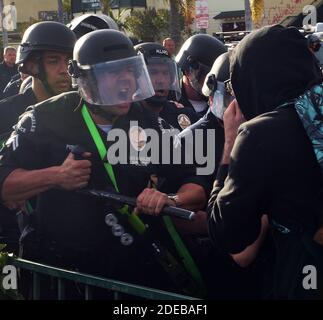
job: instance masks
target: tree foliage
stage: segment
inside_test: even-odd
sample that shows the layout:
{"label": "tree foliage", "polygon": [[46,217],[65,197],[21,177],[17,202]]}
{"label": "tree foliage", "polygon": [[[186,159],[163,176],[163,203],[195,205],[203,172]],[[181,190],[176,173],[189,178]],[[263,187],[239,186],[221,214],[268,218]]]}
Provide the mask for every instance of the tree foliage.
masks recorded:
{"label": "tree foliage", "polygon": [[169,11],[164,9],[158,10],[154,8],[148,8],[142,11],[138,11],[136,10],[132,11],[131,15],[126,18],[125,22],[128,26],[128,30],[137,38],[145,42],[150,41],[158,41],[165,37],[169,35]]}
{"label": "tree foliage", "polygon": [[178,47],[183,41],[183,37],[187,37],[192,34],[191,25],[194,21],[195,17],[195,0],[163,0],[168,3],[170,7],[170,35],[174,40]]}
{"label": "tree foliage", "polygon": [[264,11],[264,0],[250,0],[250,7],[252,15],[252,21],[257,24],[258,23],[260,22],[263,17]]}

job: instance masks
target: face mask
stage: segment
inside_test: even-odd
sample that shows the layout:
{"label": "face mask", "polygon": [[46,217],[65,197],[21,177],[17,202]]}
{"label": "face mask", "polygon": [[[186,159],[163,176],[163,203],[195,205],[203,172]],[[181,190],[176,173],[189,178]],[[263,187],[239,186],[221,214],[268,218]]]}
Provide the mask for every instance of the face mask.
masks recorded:
{"label": "face mask", "polygon": [[[209,70],[207,67],[200,64],[199,63],[198,68],[196,68],[190,67],[190,74],[188,78],[190,83],[190,84],[195,91],[202,95],[203,95],[202,90],[204,79],[206,76]],[[203,79],[203,82],[201,80]],[[201,84],[200,82],[201,82],[203,83]]]}
{"label": "face mask", "polygon": [[197,92],[202,95],[202,86],[196,78],[192,78],[194,79],[189,79],[190,84],[193,89]]}

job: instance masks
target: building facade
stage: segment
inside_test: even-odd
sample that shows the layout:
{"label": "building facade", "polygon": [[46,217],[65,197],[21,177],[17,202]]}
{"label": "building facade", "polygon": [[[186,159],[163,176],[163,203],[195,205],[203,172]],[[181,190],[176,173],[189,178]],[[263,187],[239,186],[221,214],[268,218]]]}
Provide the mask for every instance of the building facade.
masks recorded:
{"label": "building facade", "polygon": [[[14,0],[17,11],[17,22],[20,23],[25,22],[29,22],[35,20],[40,20],[42,13],[45,14],[52,14],[57,13],[58,7],[57,0]],[[13,0],[4,0],[4,5],[9,5]]]}

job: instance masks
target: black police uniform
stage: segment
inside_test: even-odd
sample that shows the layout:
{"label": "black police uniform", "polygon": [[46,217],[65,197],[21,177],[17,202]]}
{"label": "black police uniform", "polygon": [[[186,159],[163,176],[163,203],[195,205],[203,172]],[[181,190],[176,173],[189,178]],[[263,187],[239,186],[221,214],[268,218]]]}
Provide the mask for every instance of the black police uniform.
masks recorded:
{"label": "black police uniform", "polygon": [[173,127],[178,129],[181,131],[185,129],[187,127],[194,123],[199,119],[195,112],[189,108],[188,108],[184,106],[184,108],[177,108],[177,107],[174,102],[168,101],[164,104],[163,108],[159,114],[160,117]]}
{"label": "black police uniform", "polygon": [[[36,103],[37,101],[35,95],[30,87],[25,93],[19,94],[1,101],[0,104],[0,134],[1,146],[8,137],[11,131],[13,126],[17,123],[19,116],[24,112],[27,107]],[[18,252],[18,246],[19,232],[16,218],[15,211],[9,209],[2,204],[0,204],[0,242],[8,244],[6,250],[16,253]]]}
{"label": "black police uniform", "polygon": [[4,89],[2,95],[2,99],[3,99],[19,94],[20,87],[22,82],[20,74],[19,73],[12,77],[10,81]]}
{"label": "black police uniform", "polygon": [[[218,119],[213,114],[209,108],[207,113],[201,118],[196,122],[186,129],[180,136],[181,141],[185,142],[185,136],[192,133],[194,138],[194,130],[203,130],[203,148],[204,152],[208,149],[207,142],[207,134],[208,130],[213,130],[215,138],[213,145],[212,152],[214,152],[215,166],[214,173],[204,176],[205,182],[207,186],[208,194],[211,190],[213,183],[215,179],[219,164],[222,156],[224,143],[224,131],[223,127]],[[196,142],[193,143],[196,144]]]}
{"label": "black police uniform", "polygon": [[189,100],[188,98],[184,87],[182,83],[181,90],[181,97],[179,101],[181,104],[188,108],[192,109],[196,114],[198,118],[199,119],[203,117],[207,112],[208,108],[200,112],[196,112],[192,104]]}
{"label": "black police uniform", "polygon": [[16,66],[12,67],[6,66],[8,65],[4,62],[3,62],[1,63],[0,64],[0,93],[1,91],[0,98],[1,96],[3,91],[6,86],[10,80],[18,71]]}
{"label": "black police uniform", "polygon": [[0,101],[0,115],[1,113],[0,122],[0,136],[10,133],[12,130],[12,128],[18,121],[19,116],[22,115],[28,106],[36,104],[37,100],[32,88],[28,88],[25,92],[8,98]]}
{"label": "black police uniform", "polygon": [[[57,189],[51,189],[39,195],[36,210],[38,229],[41,233],[40,261],[65,267],[76,267],[82,271],[164,289],[175,289],[170,282],[169,277],[156,261],[151,251],[151,243],[141,236],[137,235],[120,214],[104,200],[74,192]],[[89,188],[110,190],[112,185],[105,170],[94,143],[80,112],[83,103],[77,92],[70,92],[52,98],[30,109],[24,115],[7,143],[7,147],[3,149],[0,167],[0,186],[14,168],[38,169],[61,165],[69,153],[72,146],[80,145],[91,154],[92,170]],[[167,167],[139,162],[134,158],[128,156],[129,164],[117,164],[113,167],[120,193],[129,196],[137,197],[147,185],[151,174],[169,177],[172,181],[181,180],[183,184],[191,182],[200,183],[185,167],[180,170],[174,166]],[[152,128],[152,117],[139,104],[133,104],[128,114],[118,119],[112,127],[122,129],[127,136],[128,148],[131,144],[129,137],[130,121],[137,121],[140,128]],[[141,216],[142,220],[149,225],[152,234],[176,255],[166,229],[162,226],[161,217]],[[131,235],[133,242],[128,244],[122,243],[120,234],[113,233],[113,228],[105,223],[107,214],[112,214],[127,234]],[[106,134],[99,130],[108,151],[112,143],[107,141]],[[54,256],[53,252],[62,258],[60,259]],[[157,123],[154,129],[159,130]],[[48,250],[53,250],[51,255]]]}

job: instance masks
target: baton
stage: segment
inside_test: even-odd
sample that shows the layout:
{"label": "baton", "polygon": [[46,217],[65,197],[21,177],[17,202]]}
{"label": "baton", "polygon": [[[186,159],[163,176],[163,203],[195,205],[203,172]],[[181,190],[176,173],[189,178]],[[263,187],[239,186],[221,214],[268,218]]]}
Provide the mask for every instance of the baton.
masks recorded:
{"label": "baton", "polygon": [[[126,196],[114,193],[101,190],[85,189],[87,190],[80,190],[79,192],[83,194],[86,194],[96,196],[102,198],[104,198],[111,201],[122,204],[126,204],[135,207],[136,205],[136,199],[131,197]],[[162,209],[162,213],[165,214],[175,217],[191,221],[195,219],[195,212],[180,208],[172,206],[166,206]]]}

